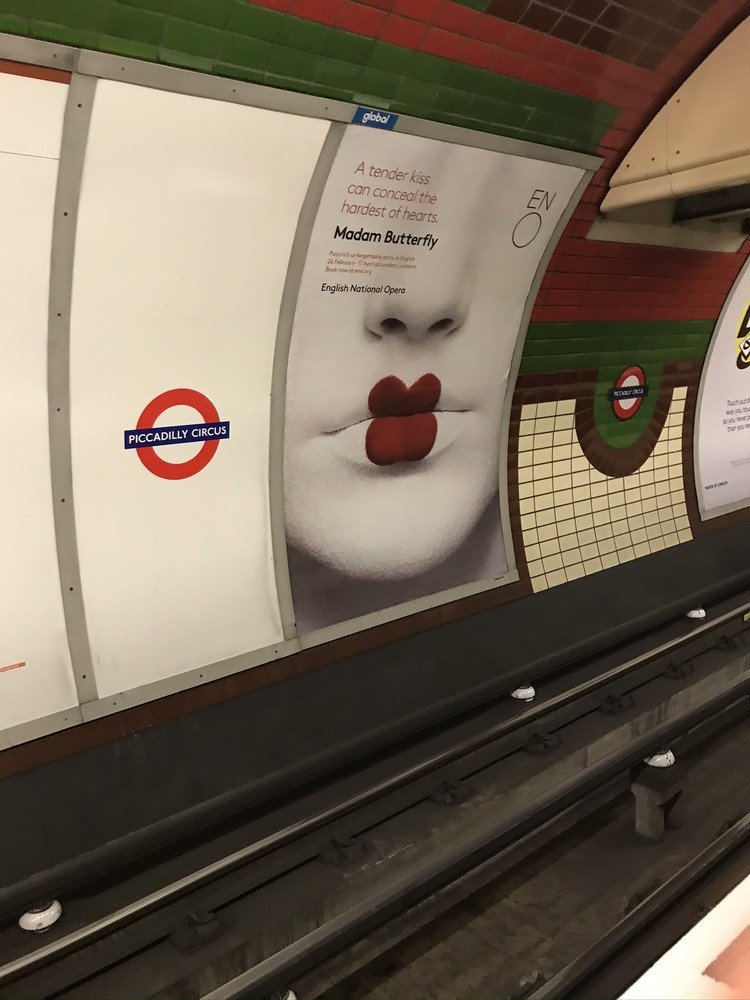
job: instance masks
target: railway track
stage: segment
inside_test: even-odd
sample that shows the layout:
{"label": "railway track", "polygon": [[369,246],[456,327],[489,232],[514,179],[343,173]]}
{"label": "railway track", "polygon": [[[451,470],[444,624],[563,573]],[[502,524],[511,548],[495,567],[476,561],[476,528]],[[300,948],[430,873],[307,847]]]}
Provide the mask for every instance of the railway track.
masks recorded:
{"label": "railway track", "polygon": [[60,924],[42,939],[22,935],[10,921],[32,886],[10,886],[0,892],[0,910],[7,918],[0,932],[0,997],[144,996],[265,997],[467,876],[528,838],[551,833],[624,785],[629,767],[665,740],[693,738],[748,710],[750,675],[745,616],[750,608],[746,595],[735,595],[710,608],[709,619],[697,625],[683,620],[544,679],[536,702],[523,706],[500,697],[354,765],[301,793],[277,800],[204,838],[92,883],[59,882],[66,913]]}

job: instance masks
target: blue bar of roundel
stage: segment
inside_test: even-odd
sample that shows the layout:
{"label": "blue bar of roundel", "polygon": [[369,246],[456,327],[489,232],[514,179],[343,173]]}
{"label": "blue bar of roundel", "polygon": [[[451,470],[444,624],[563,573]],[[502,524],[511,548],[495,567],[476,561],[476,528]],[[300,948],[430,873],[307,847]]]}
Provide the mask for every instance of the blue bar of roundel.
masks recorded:
{"label": "blue bar of roundel", "polygon": [[[220,421],[183,425],[161,426],[151,428],[124,430],[124,449],[136,449],[150,447],[162,447],[167,445],[191,443],[204,443],[208,441],[220,441],[230,439],[230,421]],[[143,439],[148,435],[155,432],[166,439],[156,441]]]}

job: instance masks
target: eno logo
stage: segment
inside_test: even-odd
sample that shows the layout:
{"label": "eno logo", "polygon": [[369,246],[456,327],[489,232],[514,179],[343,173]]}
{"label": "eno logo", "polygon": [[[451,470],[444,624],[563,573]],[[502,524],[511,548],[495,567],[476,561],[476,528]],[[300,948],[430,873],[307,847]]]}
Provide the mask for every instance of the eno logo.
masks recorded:
{"label": "eno logo", "polygon": [[397,121],[399,116],[395,114],[360,106],[356,110],[352,119],[353,123],[377,128],[388,129],[393,129]]}

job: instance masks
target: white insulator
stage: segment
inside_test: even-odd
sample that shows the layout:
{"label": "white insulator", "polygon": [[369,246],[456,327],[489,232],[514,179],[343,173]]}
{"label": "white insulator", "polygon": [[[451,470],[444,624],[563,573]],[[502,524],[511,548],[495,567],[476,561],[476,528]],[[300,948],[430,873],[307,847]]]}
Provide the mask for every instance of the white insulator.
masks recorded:
{"label": "white insulator", "polygon": [[697,607],[687,612],[686,618],[696,620],[702,620],[706,618],[706,613],[705,609],[701,607]]}
{"label": "white insulator", "polygon": [[536,695],[535,688],[531,685],[522,685],[511,692],[510,697],[516,700],[527,702],[533,701]]}
{"label": "white insulator", "polygon": [[24,930],[39,933],[43,933],[53,926],[59,919],[62,913],[62,907],[59,901],[55,900],[31,909],[23,914],[18,921],[19,927]]}
{"label": "white insulator", "polygon": [[644,763],[655,768],[667,768],[671,766],[675,763],[675,757],[672,751],[668,749],[666,750],[660,751],[651,756],[644,758]]}

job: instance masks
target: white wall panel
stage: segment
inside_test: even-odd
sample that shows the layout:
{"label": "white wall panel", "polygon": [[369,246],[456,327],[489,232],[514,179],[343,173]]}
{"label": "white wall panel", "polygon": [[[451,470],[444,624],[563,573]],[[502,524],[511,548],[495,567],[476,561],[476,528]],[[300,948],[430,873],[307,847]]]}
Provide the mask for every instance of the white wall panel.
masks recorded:
{"label": "white wall panel", "polygon": [[[73,473],[83,595],[99,695],[111,694],[277,642],[282,636],[272,557],[268,497],[269,408],[272,366],[279,306],[298,215],[329,124],[325,122],[103,80],[97,87],[85,164],[77,234],[71,325],[71,393]],[[123,448],[123,431],[134,428],[145,405],[164,392],[185,386],[209,398],[231,431],[205,469],[187,479],[166,480],[145,469],[136,451]],[[159,426],[198,423],[204,419],[188,406],[174,406],[158,422]],[[175,444],[154,450],[165,462],[182,463],[199,450],[195,444]]]}
{"label": "white wall panel", "polygon": [[51,488],[47,404],[47,328],[51,239],[61,133],[67,85],[0,73],[0,217],[4,221],[0,247],[0,299],[3,305],[3,320],[0,326],[0,390],[6,423],[0,438],[0,466],[4,471],[0,507],[0,729],[27,722],[70,708],[77,702],[66,637],[56,552]]}

